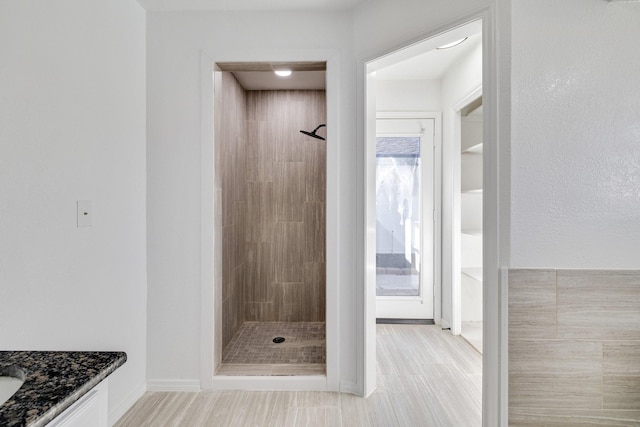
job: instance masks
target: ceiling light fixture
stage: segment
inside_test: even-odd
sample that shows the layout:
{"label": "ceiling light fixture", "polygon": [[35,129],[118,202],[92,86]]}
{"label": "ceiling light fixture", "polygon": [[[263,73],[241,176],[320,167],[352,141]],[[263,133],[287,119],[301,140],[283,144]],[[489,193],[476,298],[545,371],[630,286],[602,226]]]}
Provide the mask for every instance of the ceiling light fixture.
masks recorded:
{"label": "ceiling light fixture", "polygon": [[439,47],[436,48],[439,50],[446,49],[454,47],[462,43],[469,38],[467,37],[464,38],[450,43],[449,43]]}
{"label": "ceiling light fixture", "polygon": [[291,75],[292,73],[292,71],[288,69],[279,69],[281,70],[276,70],[274,71],[277,76],[282,77],[287,77]]}

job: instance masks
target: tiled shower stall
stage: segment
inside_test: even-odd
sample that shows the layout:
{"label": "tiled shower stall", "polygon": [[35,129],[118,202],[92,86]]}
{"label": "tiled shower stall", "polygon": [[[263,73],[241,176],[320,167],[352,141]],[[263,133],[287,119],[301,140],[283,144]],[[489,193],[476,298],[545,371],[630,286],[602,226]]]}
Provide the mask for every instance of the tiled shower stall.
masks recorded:
{"label": "tiled shower stall", "polygon": [[[221,77],[221,108],[216,108],[215,131],[216,181],[219,185],[222,231],[222,365],[229,364],[325,363],[325,222],[326,150],[325,141],[303,135],[299,130],[310,130],[326,121],[325,91],[321,90],[244,90],[232,72],[223,71]],[[315,357],[290,358],[292,347],[299,353],[307,352]],[[251,352],[237,350],[248,346],[247,339],[253,349],[264,346],[263,350]],[[285,343],[273,344],[271,335],[285,337]],[[314,328],[296,326],[300,322],[314,322]],[[307,336],[305,331],[315,331]]]}

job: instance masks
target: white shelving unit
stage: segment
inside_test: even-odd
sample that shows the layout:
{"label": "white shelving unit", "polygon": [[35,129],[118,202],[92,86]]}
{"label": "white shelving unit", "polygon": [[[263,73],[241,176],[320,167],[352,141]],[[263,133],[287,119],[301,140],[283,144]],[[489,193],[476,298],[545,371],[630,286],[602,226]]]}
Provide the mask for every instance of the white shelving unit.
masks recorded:
{"label": "white shelving unit", "polygon": [[482,210],[483,192],[482,171],[483,161],[482,126],[482,106],[462,118],[461,143],[461,289],[461,304],[462,336],[482,353],[482,323],[483,317],[482,308],[483,286],[482,259]]}

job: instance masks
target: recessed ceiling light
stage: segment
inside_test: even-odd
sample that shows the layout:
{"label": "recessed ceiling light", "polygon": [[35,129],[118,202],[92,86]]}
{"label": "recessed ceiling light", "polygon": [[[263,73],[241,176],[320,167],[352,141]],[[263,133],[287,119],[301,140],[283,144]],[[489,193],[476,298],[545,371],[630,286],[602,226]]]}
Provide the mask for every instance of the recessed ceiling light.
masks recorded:
{"label": "recessed ceiling light", "polygon": [[464,37],[466,38],[460,39],[455,41],[444,45],[436,48],[439,49],[439,50],[451,48],[456,46],[467,40],[468,37]]}
{"label": "recessed ceiling light", "polygon": [[277,76],[282,77],[287,77],[291,75],[292,73],[292,71],[288,69],[279,69],[281,70],[276,70],[274,71]]}

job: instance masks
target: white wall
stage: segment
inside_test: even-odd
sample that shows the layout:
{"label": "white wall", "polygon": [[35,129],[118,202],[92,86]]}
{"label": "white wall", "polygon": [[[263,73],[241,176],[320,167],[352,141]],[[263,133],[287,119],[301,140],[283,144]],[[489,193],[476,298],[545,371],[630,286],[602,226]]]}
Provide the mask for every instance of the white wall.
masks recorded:
{"label": "white wall", "polygon": [[[4,350],[110,350],[128,352],[128,362],[110,377],[110,410],[112,421],[144,390],[146,358],[145,150],[145,13],[138,4],[130,0],[86,1],[62,0],[53,2],[25,1],[0,3],[0,194],[0,347]],[[76,202],[80,199],[93,200],[93,228],[76,228]]]}
{"label": "white wall", "polygon": [[340,64],[338,135],[338,170],[327,172],[337,177],[340,190],[337,217],[340,263],[338,269],[341,381],[346,384],[356,381],[362,386],[362,372],[357,364],[362,339],[356,327],[362,326],[359,302],[362,294],[363,279],[356,255],[361,252],[363,210],[362,175],[358,170],[362,157],[362,141],[356,138],[357,123],[365,123],[357,114],[361,109],[362,87],[357,85],[356,60],[378,55],[455,17],[493,3],[485,0],[423,2],[418,0],[391,2],[373,0],[351,12],[326,14],[318,13],[232,13],[150,12],[147,17],[148,89],[148,252],[149,290],[148,379],[153,380],[198,380],[200,376],[200,112],[200,52],[204,51],[215,60],[225,60],[225,54],[236,58],[243,52],[260,52],[255,60],[263,61],[286,50],[309,51],[333,49],[339,52]]}
{"label": "white wall", "polygon": [[440,80],[376,80],[376,106],[378,111],[388,112],[393,111],[434,112],[441,111]]}
{"label": "white wall", "polygon": [[379,0],[370,0],[354,10],[353,16],[354,30],[354,46],[358,58],[367,59],[373,59],[386,50],[398,48],[404,46],[408,40],[421,36],[428,30],[433,30],[442,26],[452,19],[456,19],[463,15],[473,12],[494,2],[486,0],[467,0],[452,2],[448,0],[431,0],[427,2],[423,0],[397,0],[393,1]]}
{"label": "white wall", "polygon": [[640,125],[638,119],[640,108],[640,86],[637,81],[640,65],[640,3],[612,3],[600,0],[532,1],[516,0],[513,7],[513,78],[512,213],[512,267],[579,268],[640,268]]}
{"label": "white wall", "polygon": [[337,236],[339,244],[338,286],[340,303],[338,318],[340,325],[340,361],[341,381],[354,387],[356,380],[356,314],[353,309],[356,300],[355,257],[356,220],[355,119],[355,75],[351,50],[350,14],[346,13],[193,13],[149,12],[148,17],[148,166],[148,232],[149,288],[148,378],[153,381],[174,380],[200,381],[200,239],[200,154],[200,55],[202,50],[215,61],[225,61],[243,54],[254,55],[244,61],[266,61],[287,51],[308,52],[333,50],[339,58],[339,93],[328,96],[339,96],[337,122],[331,124],[336,129],[339,169],[328,171],[328,180],[338,179],[340,188],[338,212],[328,212],[329,217],[337,217]]}
{"label": "white wall", "polygon": [[[378,111],[442,111],[443,147],[443,164],[449,164],[449,160],[454,154],[454,148],[458,142],[454,140],[452,107],[457,104],[467,95],[482,85],[482,40],[474,39],[475,44],[467,54],[456,61],[439,80],[417,81],[412,80],[402,81],[376,80],[376,104]],[[443,191],[442,219],[443,236],[442,258],[443,262],[442,277],[442,318],[447,324],[451,324],[452,316],[451,312],[452,260],[451,256],[452,248],[451,236],[454,225],[451,220],[453,202],[452,193],[460,189]],[[443,189],[452,189],[452,173],[460,173],[459,168],[452,172],[445,170],[443,176]]]}
{"label": "white wall", "polygon": [[[148,227],[149,293],[148,376],[149,380],[198,380],[200,376],[200,179],[200,115],[199,70],[200,52],[204,51],[215,60],[225,60],[225,55],[237,56],[239,52],[260,52],[258,60],[268,60],[270,53],[277,56],[284,48],[305,51],[335,49],[340,52],[340,106],[338,126],[339,170],[328,172],[337,175],[339,186],[338,238],[340,251],[339,279],[340,364],[341,382],[348,384],[357,382],[357,305],[358,291],[356,253],[358,238],[357,196],[358,180],[355,138],[356,120],[356,75],[351,48],[352,42],[366,50],[359,32],[365,23],[358,18],[362,12],[358,10],[352,14],[256,13],[225,13],[153,12],[148,13],[148,154]],[[428,28],[429,23],[417,22],[413,30]],[[401,9],[400,13],[409,17],[412,11]],[[466,8],[475,8],[475,2],[469,2]],[[367,10],[376,16],[376,10]],[[454,11],[468,10],[462,7]]]}

